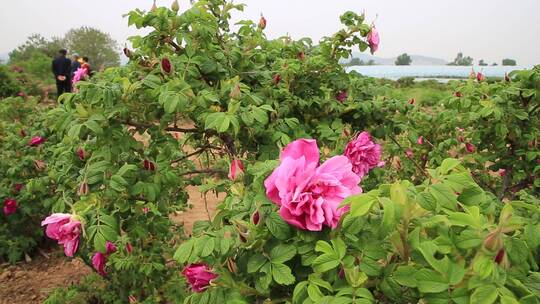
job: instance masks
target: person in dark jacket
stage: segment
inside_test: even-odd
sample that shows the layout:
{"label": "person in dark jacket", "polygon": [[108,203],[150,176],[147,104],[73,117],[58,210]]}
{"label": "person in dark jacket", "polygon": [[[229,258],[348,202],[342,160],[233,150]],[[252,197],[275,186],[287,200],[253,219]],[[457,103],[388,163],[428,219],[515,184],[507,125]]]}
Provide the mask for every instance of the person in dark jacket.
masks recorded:
{"label": "person in dark jacket", "polygon": [[71,60],[67,58],[66,59],[67,51],[63,49],[59,51],[59,55],[53,60],[52,65],[52,70],[55,76],[56,82],[57,87],[58,97],[64,93],[71,92]]}
{"label": "person in dark jacket", "polygon": [[80,58],[78,54],[73,54],[72,58],[71,71],[71,78],[73,78],[74,74],[77,70],[77,69],[81,67],[81,65],[79,61]]}

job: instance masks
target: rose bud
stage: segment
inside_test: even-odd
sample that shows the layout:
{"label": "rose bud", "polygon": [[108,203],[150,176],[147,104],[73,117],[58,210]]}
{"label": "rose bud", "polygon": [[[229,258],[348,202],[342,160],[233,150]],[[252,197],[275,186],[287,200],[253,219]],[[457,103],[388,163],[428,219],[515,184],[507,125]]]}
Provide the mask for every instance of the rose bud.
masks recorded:
{"label": "rose bud", "polygon": [[33,137],[32,137],[28,144],[30,146],[38,146],[44,143],[45,142],[45,138],[39,136],[35,136]]}
{"label": "rose bud", "polygon": [[15,213],[17,209],[18,205],[16,200],[11,198],[8,198],[4,200],[4,202],[3,211],[6,216],[8,216]]}
{"label": "rose bud", "polygon": [[261,17],[259,21],[258,28],[262,30],[264,30],[266,28],[267,22],[263,15],[261,15]]}
{"label": "rose bud", "polygon": [[501,264],[501,262],[502,262],[505,255],[505,251],[504,249],[500,249],[495,257],[495,259],[494,259],[497,264]]}
{"label": "rose bud", "polygon": [[474,153],[475,151],[476,150],[474,145],[470,143],[466,143],[466,150],[470,153]]}
{"label": "rose bud", "polygon": [[143,162],[144,169],[150,171],[155,171],[155,164],[153,162],[146,159]]}
{"label": "rose bud", "polygon": [[251,220],[252,218],[252,222],[254,225],[258,225],[260,221],[260,214],[258,210],[256,210],[253,214]]}
{"label": "rose bud", "polygon": [[412,150],[411,149],[407,149],[405,153],[408,159],[409,158],[413,158],[414,154]]}
{"label": "rose bud", "polygon": [[345,272],[343,267],[341,267],[339,271],[338,276],[340,279],[345,279]]}
{"label": "rose bud", "polygon": [[25,137],[27,134],[25,130],[23,129],[22,128],[19,132],[19,134],[21,137]]}
{"label": "rose bud", "polygon": [[423,136],[419,136],[417,140],[417,142],[419,145],[423,145],[424,141],[424,140]]}
{"label": "rose bud", "polygon": [[369,45],[371,54],[374,54],[378,49],[380,43],[380,39],[379,34],[375,26],[373,26],[367,36],[367,41]]}
{"label": "rose bud", "polygon": [[81,196],[87,195],[89,191],[89,187],[87,182],[85,181],[83,181],[80,186],[78,190],[78,195]]}
{"label": "rose bud", "polygon": [[485,76],[480,72],[479,72],[476,74],[476,78],[478,82],[480,82],[484,80],[485,80]]}
{"label": "rose bud", "polygon": [[511,80],[508,74],[506,72],[504,78],[504,79],[506,82],[510,82]]}
{"label": "rose bud", "polygon": [[242,161],[237,159],[233,159],[231,162],[229,169],[229,173],[228,175],[229,179],[234,181],[235,180],[244,175],[244,166]]}
{"label": "rose bud", "polygon": [[454,91],[454,96],[460,98],[463,96],[461,92],[457,91],[455,93]]}
{"label": "rose bud", "polygon": [[174,12],[178,12],[180,8],[179,5],[178,1],[176,0],[174,0],[174,1],[171,6],[171,8]]}
{"label": "rose bud", "polygon": [[92,265],[96,272],[103,277],[107,276],[106,275],[105,268],[104,270],[107,261],[107,257],[102,253],[100,252],[96,252],[92,258]]}
{"label": "rose bud", "polygon": [[83,148],[79,148],[77,151],[77,154],[80,160],[83,161],[84,161],[85,157],[86,157],[86,153],[84,149]]}
{"label": "rose bud", "polygon": [[170,60],[167,58],[163,58],[161,61],[161,67],[163,72],[167,74],[170,74],[172,70],[172,66]]}
{"label": "rose bud", "polygon": [[502,168],[498,170],[498,173],[500,177],[504,177],[506,174],[506,169]]}
{"label": "rose bud", "polygon": [[129,243],[127,243],[125,247],[127,252],[130,253],[132,253],[133,249],[132,245]]}
{"label": "rose bud", "polygon": [[106,254],[108,255],[117,251],[117,248],[115,244],[109,241],[106,241]]}
{"label": "rose bud", "polygon": [[14,188],[14,191],[18,193],[19,192],[21,191],[24,186],[23,184],[15,184],[13,188]]}
{"label": "rose bud", "polygon": [[241,90],[240,85],[238,82],[232,89],[229,95],[231,99],[239,99],[239,98],[241,95]]}
{"label": "rose bud", "polygon": [[282,78],[280,74],[275,74],[273,77],[273,81],[275,85],[278,85],[280,82]]}
{"label": "rose bud", "polygon": [[416,104],[415,103],[415,98],[412,98],[408,100],[408,103],[412,105]]}
{"label": "rose bud", "polygon": [[343,102],[347,99],[348,95],[347,91],[345,90],[340,90],[337,95],[336,98],[339,102]]}
{"label": "rose bud", "polygon": [[123,49],[123,53],[124,53],[126,57],[130,58],[132,57],[132,53],[130,49],[126,47]]}

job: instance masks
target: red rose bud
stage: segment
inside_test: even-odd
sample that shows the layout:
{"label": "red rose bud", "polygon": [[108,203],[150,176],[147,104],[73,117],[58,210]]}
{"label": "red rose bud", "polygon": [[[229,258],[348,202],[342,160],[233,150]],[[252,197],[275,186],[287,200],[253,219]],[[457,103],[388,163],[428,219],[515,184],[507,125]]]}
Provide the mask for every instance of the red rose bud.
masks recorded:
{"label": "red rose bud", "polygon": [[106,254],[108,255],[117,251],[117,248],[115,244],[109,241],[106,241]]}
{"label": "red rose bud", "polygon": [[170,60],[167,58],[163,58],[161,61],[161,65],[163,72],[167,73],[165,74],[170,74],[172,70],[172,68]]}
{"label": "red rose bud", "polygon": [[8,216],[15,213],[17,209],[17,202],[16,200],[11,198],[8,198],[4,200],[4,202],[3,211],[6,216]]}
{"label": "red rose bud", "polygon": [[461,92],[457,91],[458,92],[454,92],[454,96],[460,98],[463,96]]}
{"label": "red rose bud", "polygon": [[474,153],[475,151],[476,150],[474,145],[470,143],[466,143],[466,150],[470,153]]}
{"label": "red rose bud", "polygon": [[427,154],[423,154],[421,157],[422,161],[424,161],[424,162],[428,160],[428,155]]}
{"label": "red rose bud", "polygon": [[80,186],[78,190],[78,195],[81,196],[87,195],[89,191],[89,187],[87,182],[85,181],[83,181]]}
{"label": "red rose bud", "polygon": [[127,243],[125,247],[127,252],[130,253],[132,253],[133,249],[132,245],[129,243]]}
{"label": "red rose bud", "polygon": [[500,249],[495,257],[495,259],[494,259],[497,264],[501,264],[501,262],[502,262],[505,255],[505,251],[504,249]]}
{"label": "red rose bud", "polygon": [[262,30],[264,30],[266,28],[267,22],[263,15],[261,15],[261,17],[259,21],[258,27]]}
{"label": "red rose bud", "polygon": [[423,145],[424,141],[424,140],[423,136],[419,136],[417,140],[417,142],[419,145]]}
{"label": "red rose bud", "polygon": [[244,174],[244,166],[241,160],[235,159],[233,159],[230,165],[229,169],[229,173],[228,175],[229,179],[234,181],[235,180],[240,177]]}
{"label": "red rose bud", "polygon": [[275,85],[278,85],[282,79],[281,75],[279,74],[275,74],[273,77],[273,81]]}
{"label": "red rose bud", "polygon": [[345,279],[345,272],[343,267],[341,267],[338,273],[339,278],[341,279]]}
{"label": "red rose bud", "polygon": [[44,143],[45,142],[45,138],[38,136],[34,136],[36,137],[32,137],[28,144],[30,146],[38,146]]}
{"label": "red rose bud", "polygon": [[506,170],[502,168],[498,170],[498,172],[499,176],[504,177],[506,174]]}
{"label": "red rose bud", "polygon": [[302,61],[305,59],[305,53],[302,51],[300,51],[297,55],[298,59]]}
{"label": "red rose bud", "polygon": [[22,184],[15,184],[14,187],[13,186],[15,192],[19,193],[22,189],[25,186]]}
{"label": "red rose bud", "polygon": [[254,225],[258,225],[260,221],[260,214],[258,210],[257,210],[253,213],[252,218],[252,222]]}
{"label": "red rose bud", "polygon": [[27,134],[25,130],[23,129],[21,129],[19,133],[19,134],[21,137],[25,137]]}
{"label": "red rose bud", "polygon": [[144,169],[150,171],[155,171],[155,164],[151,161],[145,159],[143,162]]}
{"label": "red rose bud", "polygon": [[77,151],[77,154],[80,160],[83,161],[84,161],[85,157],[86,157],[86,153],[84,149],[83,148],[79,148]]}
{"label": "red rose bud", "polygon": [[412,150],[411,149],[407,149],[405,153],[408,159],[409,158],[413,158],[414,154]]}
{"label": "red rose bud", "polygon": [[174,12],[178,12],[180,8],[179,9],[179,4],[177,0],[174,0],[174,1],[171,6],[171,8]]}
{"label": "red rose bud", "polygon": [[347,91],[346,90],[343,90],[339,91],[336,97],[336,98],[339,102],[343,102],[347,99],[348,95]]}
{"label": "red rose bud", "polygon": [[415,98],[412,98],[408,100],[408,103],[412,105],[416,104],[415,103]]}
{"label": "red rose bud", "polygon": [[476,74],[476,78],[478,82],[480,82],[484,80],[485,80],[485,76],[480,72],[479,72]]}
{"label": "red rose bud", "polygon": [[504,79],[506,82],[510,82],[511,80],[507,73],[505,73]]}

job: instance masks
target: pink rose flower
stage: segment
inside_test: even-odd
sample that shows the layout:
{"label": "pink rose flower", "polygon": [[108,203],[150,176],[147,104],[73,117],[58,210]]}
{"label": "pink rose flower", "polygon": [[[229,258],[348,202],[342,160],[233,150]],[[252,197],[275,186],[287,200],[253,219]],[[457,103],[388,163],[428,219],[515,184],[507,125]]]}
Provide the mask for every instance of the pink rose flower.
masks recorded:
{"label": "pink rose flower", "polygon": [[372,168],[384,166],[384,162],[380,160],[382,151],[381,146],[373,142],[369,133],[364,131],[360,133],[357,137],[348,143],[345,149],[344,155],[349,159],[352,164],[352,170],[362,179]]}
{"label": "pink rose flower", "polygon": [[341,90],[341,92],[340,90],[336,96],[336,98],[339,102],[343,102],[347,99],[348,95],[347,91],[345,90]]}
{"label": "pink rose flower", "polygon": [[67,256],[72,257],[77,250],[79,243],[79,239],[81,231],[81,225],[80,221],[76,220],[71,214],[55,213],[46,218],[41,224],[43,226],[47,225],[46,231],[46,235],[50,238],[58,241],[58,244],[64,245],[64,251]]}
{"label": "pink rose flower", "polygon": [[367,42],[368,42],[370,48],[371,54],[375,53],[378,49],[380,43],[380,39],[379,34],[375,26],[373,26],[368,34],[367,38]]}
{"label": "pink rose flower", "polygon": [[16,200],[11,198],[8,198],[4,200],[4,202],[3,211],[6,216],[8,216],[15,213],[17,209],[17,202]]}
{"label": "pink rose flower", "polygon": [[104,269],[105,267],[107,258],[106,257],[103,253],[99,252],[96,252],[92,258],[92,264],[94,268],[101,276],[105,277],[106,275],[106,273]]}
{"label": "pink rose flower", "polygon": [[299,228],[314,231],[321,231],[324,224],[332,229],[336,227],[342,215],[348,210],[348,206],[339,208],[339,204],[347,197],[351,195],[361,193],[361,189],[358,185],[360,177],[352,171],[353,166],[346,156],[336,156],[329,159],[319,166],[319,152],[316,141],[311,139],[299,139],[289,144],[282,152],[280,158],[281,163],[264,182],[267,197],[280,207],[279,213],[286,222]]}
{"label": "pink rose flower", "polygon": [[229,169],[229,173],[228,175],[229,179],[234,181],[235,180],[240,177],[244,174],[244,166],[241,160],[235,159],[233,159],[230,165]]}
{"label": "pink rose flower", "polygon": [[498,173],[500,177],[504,177],[506,174],[506,169],[502,168],[498,170]]}
{"label": "pink rose flower", "polygon": [[480,82],[484,80],[485,80],[485,76],[480,72],[479,71],[476,75],[477,81]]}
{"label": "pink rose flower", "polygon": [[409,158],[413,158],[414,154],[412,150],[411,149],[407,149],[405,153],[408,159]]}
{"label": "pink rose flower", "polygon": [[192,264],[185,267],[182,273],[190,285],[193,291],[198,293],[202,292],[208,288],[212,280],[218,277],[218,275],[212,272],[208,265],[201,263]]}
{"label": "pink rose flower", "polygon": [[35,136],[33,137],[32,137],[28,144],[30,146],[38,146],[44,143],[45,142],[45,138],[39,136]]}

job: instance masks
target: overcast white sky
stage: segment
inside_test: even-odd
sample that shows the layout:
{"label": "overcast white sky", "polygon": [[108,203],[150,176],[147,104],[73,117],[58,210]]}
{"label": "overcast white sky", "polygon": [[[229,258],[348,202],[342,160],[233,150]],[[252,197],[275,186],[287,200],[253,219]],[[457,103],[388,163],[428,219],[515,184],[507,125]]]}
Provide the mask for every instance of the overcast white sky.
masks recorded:
{"label": "overcast white sky", "polygon": [[[269,20],[266,32],[269,37],[278,37],[288,32],[293,38],[310,37],[316,40],[339,29],[339,15],[348,10],[359,12],[366,11],[367,19],[372,20],[378,15],[376,24],[381,36],[381,45],[377,56],[392,57],[404,52],[442,58],[451,61],[459,50],[477,60],[483,59],[490,63],[506,57],[517,59],[519,64],[530,65],[540,63],[540,23],[537,16],[540,11],[540,0],[376,0],[244,0],[239,2],[249,5],[244,13],[237,14],[235,18],[258,20],[261,12]],[[0,54],[8,52],[25,41],[26,37],[33,33],[39,33],[47,37],[64,34],[68,29],[84,25],[93,26],[109,33],[122,45],[128,36],[137,34],[136,29],[127,27],[127,20],[121,16],[133,8],[150,9],[152,0],[0,0]],[[172,0],[157,0],[159,6],[169,6]],[[189,1],[181,0],[181,7],[187,8]]]}

